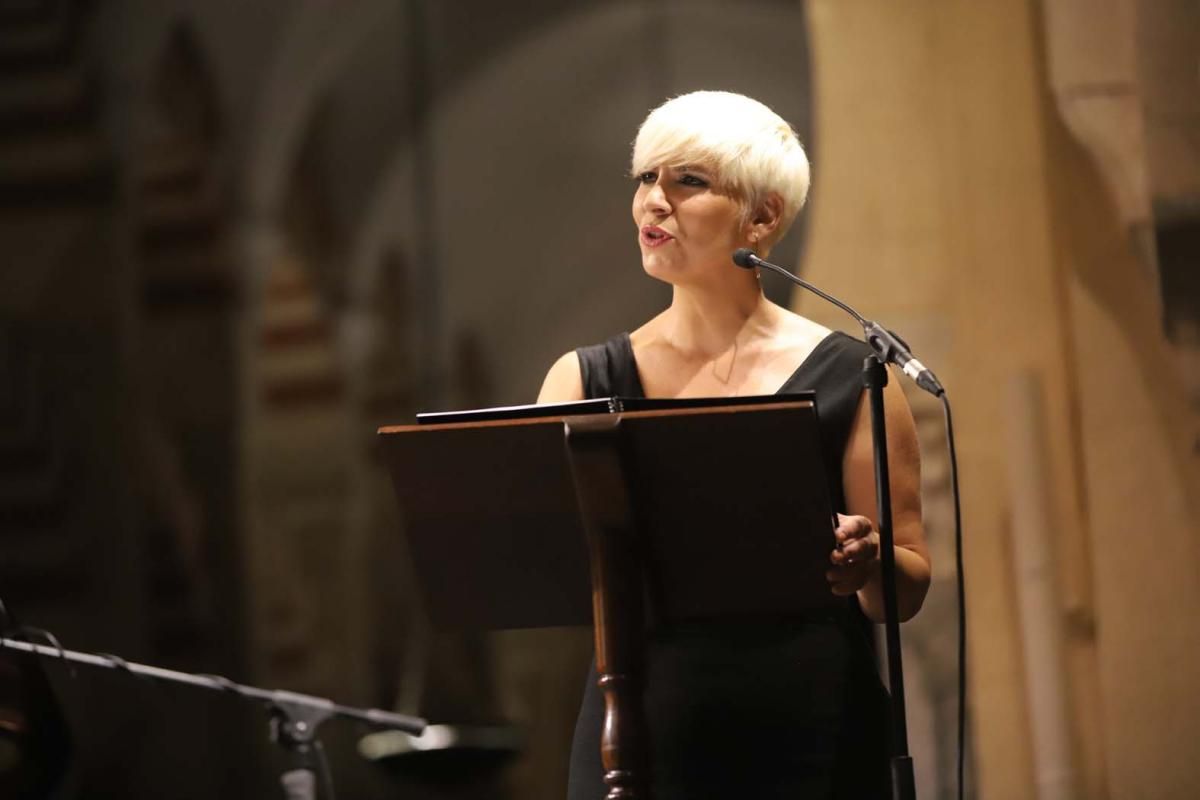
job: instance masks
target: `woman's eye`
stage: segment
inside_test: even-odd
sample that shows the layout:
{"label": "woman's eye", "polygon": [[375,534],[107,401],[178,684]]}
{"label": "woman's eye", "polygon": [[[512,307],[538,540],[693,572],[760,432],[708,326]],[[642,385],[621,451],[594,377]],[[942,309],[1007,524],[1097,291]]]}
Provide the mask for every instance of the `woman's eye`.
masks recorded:
{"label": "woman's eye", "polygon": [[657,174],[651,171],[647,171],[637,175],[636,178],[637,182],[644,184],[651,184],[655,182],[657,178]]}
{"label": "woman's eye", "polygon": [[708,186],[708,182],[704,179],[696,175],[684,173],[680,178],[679,181],[685,185],[699,187],[704,187]]}

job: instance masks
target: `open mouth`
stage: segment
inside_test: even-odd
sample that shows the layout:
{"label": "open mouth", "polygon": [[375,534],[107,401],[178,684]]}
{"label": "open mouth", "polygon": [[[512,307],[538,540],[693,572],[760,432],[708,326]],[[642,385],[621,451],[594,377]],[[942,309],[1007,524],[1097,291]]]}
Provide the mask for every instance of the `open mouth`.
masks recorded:
{"label": "open mouth", "polygon": [[671,240],[673,237],[668,234],[660,228],[649,226],[641,229],[641,239],[644,244],[651,247],[657,247]]}

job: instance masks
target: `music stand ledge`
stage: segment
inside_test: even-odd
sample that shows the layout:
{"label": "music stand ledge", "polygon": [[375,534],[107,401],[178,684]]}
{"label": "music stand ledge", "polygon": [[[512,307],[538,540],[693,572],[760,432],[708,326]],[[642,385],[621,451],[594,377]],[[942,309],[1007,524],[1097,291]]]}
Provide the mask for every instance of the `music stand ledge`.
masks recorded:
{"label": "music stand ledge", "polygon": [[647,743],[641,700],[645,626],[689,619],[803,615],[836,607],[824,576],[834,544],[831,508],[815,410],[811,398],[781,402],[497,420],[380,428],[382,451],[392,478],[417,575],[432,623],[440,629],[481,630],[594,624],[596,667],[606,704],[601,752],[609,798],[648,798]]}

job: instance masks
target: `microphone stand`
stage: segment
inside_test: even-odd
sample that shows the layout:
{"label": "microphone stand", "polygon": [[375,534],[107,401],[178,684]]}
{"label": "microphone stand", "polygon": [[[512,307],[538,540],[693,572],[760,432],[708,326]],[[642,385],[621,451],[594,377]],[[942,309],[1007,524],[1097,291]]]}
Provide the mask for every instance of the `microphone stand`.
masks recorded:
{"label": "microphone stand", "polygon": [[94,654],[35,644],[0,636],[0,649],[6,649],[69,663],[118,670],[135,676],[234,694],[264,703],[269,711],[270,738],[288,754],[290,763],[280,779],[287,800],[316,800],[316,775],[320,772],[328,779],[328,773],[320,743],[316,736],[320,724],[331,717],[354,719],[379,728],[395,729],[412,734],[420,734],[427,725],[424,719],[376,709],[364,709],[340,705],[328,699],[281,690],[267,690],[237,683],[222,676],[185,673],[126,661],[116,656]]}
{"label": "microphone stand", "polygon": [[877,505],[877,522],[881,555],[881,578],[884,607],[886,648],[892,715],[892,787],[894,800],[916,800],[913,760],[909,754],[905,697],[895,573],[895,560],[883,391],[889,377],[884,363],[877,353],[864,358],[862,380],[869,394]]}
{"label": "microphone stand", "polygon": [[906,709],[896,586],[895,563],[883,390],[888,380],[887,363],[896,363],[924,389],[940,396],[944,391],[931,372],[912,357],[903,341],[877,323],[864,318],[854,309],[781,267],[764,261],[748,249],[740,249],[732,256],[736,265],[747,269],[756,267],[768,269],[811,291],[849,313],[863,327],[864,338],[875,352],[863,360],[862,380],[869,396],[877,500],[876,523],[880,541],[882,590],[884,605],[884,621],[891,706],[892,738],[891,774],[893,800],[916,800],[914,768],[908,745]]}

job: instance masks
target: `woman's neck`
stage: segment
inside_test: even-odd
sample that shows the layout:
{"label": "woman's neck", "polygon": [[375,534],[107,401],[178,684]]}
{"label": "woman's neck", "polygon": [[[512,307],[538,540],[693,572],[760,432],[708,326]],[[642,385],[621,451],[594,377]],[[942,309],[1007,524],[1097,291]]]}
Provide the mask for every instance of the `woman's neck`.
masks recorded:
{"label": "woman's neck", "polygon": [[752,279],[748,281],[713,287],[675,286],[671,305],[662,316],[661,334],[668,344],[687,357],[701,359],[715,358],[726,351],[737,341],[744,343],[755,334],[768,332],[776,321],[777,308],[765,298],[757,281]]}

